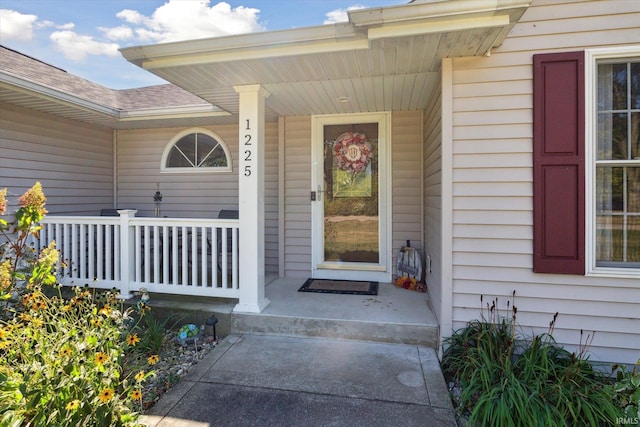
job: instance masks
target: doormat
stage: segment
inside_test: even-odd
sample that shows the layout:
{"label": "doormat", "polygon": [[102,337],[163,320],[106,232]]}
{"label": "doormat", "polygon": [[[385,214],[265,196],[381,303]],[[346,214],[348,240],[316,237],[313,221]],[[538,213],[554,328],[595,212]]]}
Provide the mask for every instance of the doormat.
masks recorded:
{"label": "doormat", "polygon": [[297,291],[301,292],[330,293],[337,294],[368,295],[378,295],[378,282],[359,281],[337,280],[330,280],[309,278]]}

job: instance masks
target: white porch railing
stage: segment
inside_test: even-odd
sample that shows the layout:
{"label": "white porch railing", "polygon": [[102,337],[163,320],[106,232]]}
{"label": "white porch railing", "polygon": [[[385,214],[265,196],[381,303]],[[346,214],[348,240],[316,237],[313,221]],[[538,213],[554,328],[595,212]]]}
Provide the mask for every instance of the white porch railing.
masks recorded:
{"label": "white porch railing", "polygon": [[44,247],[54,240],[62,260],[59,270],[61,285],[85,285],[107,289],[118,288],[124,298],[144,287],[150,292],[187,295],[239,298],[238,273],[238,236],[239,220],[230,219],[136,218],[135,211],[120,211],[120,217],[47,216],[42,222],[43,228],[40,233],[40,246]]}

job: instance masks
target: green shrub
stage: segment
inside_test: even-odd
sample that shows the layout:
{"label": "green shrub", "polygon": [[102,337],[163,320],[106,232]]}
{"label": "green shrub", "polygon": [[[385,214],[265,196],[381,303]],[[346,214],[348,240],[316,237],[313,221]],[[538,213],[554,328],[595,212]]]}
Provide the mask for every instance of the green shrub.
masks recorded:
{"label": "green shrub", "polygon": [[500,315],[497,298],[487,308],[487,316],[481,311],[481,319],[469,323],[467,327],[454,332],[445,342],[446,349],[442,362],[444,375],[448,380],[459,384],[461,391],[458,403],[458,412],[468,415],[471,425],[512,426],[525,425],[538,426],[611,425],[622,413],[611,399],[613,388],[604,373],[594,370],[585,355],[594,335],[589,335],[578,353],[571,353],[557,345],[552,335],[557,312],[547,333],[533,336],[529,341],[516,335],[516,318],[517,308],[508,302],[506,315]]}
{"label": "green shrub", "polygon": [[[35,250],[27,244],[31,237],[38,238],[39,223],[46,213],[44,207],[45,199],[39,183],[20,197],[20,206],[10,235],[7,221],[0,222],[0,229],[7,240],[0,248],[0,289],[3,302],[0,314],[0,426],[52,425],[114,426],[135,425],[137,415],[134,409],[141,406],[141,383],[152,373],[145,370],[125,375],[123,367],[127,358],[139,341],[137,335],[130,332],[130,312],[119,308],[115,293],[96,294],[87,288],[75,288],[73,298],[63,298],[60,287],[56,283],[55,269],[59,255],[53,243],[34,259]],[[0,192],[0,215],[6,207],[6,189]]]}

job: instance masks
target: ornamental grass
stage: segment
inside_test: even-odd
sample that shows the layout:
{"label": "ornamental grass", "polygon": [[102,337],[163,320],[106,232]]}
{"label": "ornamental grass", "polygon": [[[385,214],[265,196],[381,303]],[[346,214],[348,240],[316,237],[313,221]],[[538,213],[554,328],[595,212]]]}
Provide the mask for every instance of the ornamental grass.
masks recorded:
{"label": "ornamental grass", "polygon": [[502,312],[498,311],[498,298],[481,309],[481,319],[473,321],[446,340],[442,363],[445,378],[459,387],[461,391],[456,403],[459,414],[468,417],[470,426],[589,426],[612,425],[624,417],[622,409],[616,402],[614,384],[606,372],[594,369],[587,356],[593,337],[593,333],[581,340],[580,351],[571,353],[557,344],[552,336],[558,314],[554,316],[547,332],[528,338],[517,335],[517,308],[513,304],[513,300],[507,302],[507,309]]}

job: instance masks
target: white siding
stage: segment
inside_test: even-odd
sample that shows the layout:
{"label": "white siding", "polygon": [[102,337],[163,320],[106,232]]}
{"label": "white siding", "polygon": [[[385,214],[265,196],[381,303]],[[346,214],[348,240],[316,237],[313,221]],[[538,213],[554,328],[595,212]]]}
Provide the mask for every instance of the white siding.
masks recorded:
{"label": "white siding", "polygon": [[[532,175],[532,55],[536,53],[581,50],[587,48],[640,43],[640,1],[535,1],[502,45],[486,58],[461,58],[453,60],[454,104],[453,127],[453,318],[455,327],[462,327],[466,321],[479,317],[480,295],[500,297],[503,305],[515,289],[519,323],[524,328],[545,331],[554,313],[559,312],[555,335],[560,343],[574,349],[585,342],[586,334],[596,330],[591,352],[594,360],[635,363],[640,354],[640,280],[541,274],[532,273]],[[580,329],[586,331],[581,341]]]}
{"label": "white siding", "polygon": [[96,127],[4,103],[0,103],[0,188],[9,188],[8,200],[10,209],[17,203],[17,197],[37,181],[41,182],[47,201],[47,209],[52,214],[64,215],[71,214],[98,215],[101,208],[111,208],[113,201],[113,167],[112,130],[105,128]]}
{"label": "white siding", "polygon": [[[232,172],[224,173],[160,173],[162,152],[174,136],[185,129],[181,128],[170,128],[139,130],[122,130],[117,132],[117,144],[118,174],[117,193],[118,207],[138,209],[138,216],[153,216],[155,206],[153,197],[158,185],[163,197],[161,205],[161,215],[171,217],[194,218],[217,218],[219,211],[223,209],[238,209],[238,126],[234,125],[207,127],[227,143],[231,155],[233,166]],[[265,267],[266,273],[278,273],[278,128],[277,123],[267,123],[265,130]]]}

